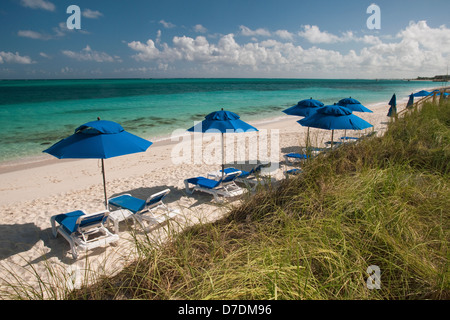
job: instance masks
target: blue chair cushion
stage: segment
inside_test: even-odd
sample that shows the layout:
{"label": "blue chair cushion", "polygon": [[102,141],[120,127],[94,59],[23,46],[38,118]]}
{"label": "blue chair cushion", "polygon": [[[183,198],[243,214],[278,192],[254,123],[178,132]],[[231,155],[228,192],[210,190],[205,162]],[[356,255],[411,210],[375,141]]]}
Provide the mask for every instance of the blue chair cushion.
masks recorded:
{"label": "blue chair cushion", "polygon": [[136,213],[144,209],[146,204],[146,201],[138,198],[133,197],[129,195],[123,195],[109,200],[108,202],[112,205],[122,208],[127,209],[134,213]]}
{"label": "blue chair cushion", "polygon": [[79,210],[71,212],[57,215],[54,220],[59,223],[69,234],[71,234],[77,230],[78,226],[76,223],[79,217],[85,215],[84,211]]}
{"label": "blue chair cushion", "polygon": [[291,169],[287,171],[286,170],[286,174],[292,174],[294,175],[302,173],[302,170],[300,169],[294,168],[296,169]]}
{"label": "blue chair cushion", "polygon": [[197,177],[193,178],[187,179],[188,182],[195,185],[209,189],[212,189],[216,187],[220,184],[220,181],[216,181],[211,179],[209,179],[202,177]]}
{"label": "blue chair cushion", "polygon": [[288,153],[290,154],[286,154],[285,156],[290,158],[303,159],[307,159],[308,157],[309,156],[305,154],[293,153]]}
{"label": "blue chair cushion", "polygon": [[346,137],[342,137],[339,139],[346,140],[357,140],[361,139],[357,137],[353,137],[345,136]]}

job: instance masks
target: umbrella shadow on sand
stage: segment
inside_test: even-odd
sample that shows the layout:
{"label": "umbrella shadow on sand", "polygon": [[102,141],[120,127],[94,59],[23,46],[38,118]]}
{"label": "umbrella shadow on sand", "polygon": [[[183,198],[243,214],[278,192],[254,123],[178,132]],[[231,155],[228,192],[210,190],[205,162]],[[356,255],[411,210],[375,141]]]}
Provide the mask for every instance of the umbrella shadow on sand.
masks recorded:
{"label": "umbrella shadow on sand", "polygon": [[111,198],[116,197],[125,194],[129,194],[134,197],[145,200],[150,196],[166,189],[170,189],[171,191],[164,200],[165,203],[169,205],[171,203],[176,201],[180,199],[182,195],[178,191],[175,187],[170,187],[163,185],[159,186],[149,187],[141,187],[136,189],[130,190],[125,190],[119,193],[114,194],[109,196]]}
{"label": "umbrella shadow on sand", "polygon": [[0,260],[3,260],[15,255],[23,253],[31,249],[41,240],[45,239],[51,235],[51,230],[47,235],[47,232],[41,229],[33,223],[26,223],[24,224],[0,225]]}

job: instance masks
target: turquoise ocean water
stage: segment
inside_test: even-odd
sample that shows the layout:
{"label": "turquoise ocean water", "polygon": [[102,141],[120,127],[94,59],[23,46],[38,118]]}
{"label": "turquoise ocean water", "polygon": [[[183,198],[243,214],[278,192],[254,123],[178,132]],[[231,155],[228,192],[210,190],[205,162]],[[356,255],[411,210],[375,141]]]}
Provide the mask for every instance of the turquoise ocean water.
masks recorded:
{"label": "turquoise ocean water", "polygon": [[398,100],[406,99],[410,93],[425,88],[439,87],[440,83],[393,80],[329,80],[307,79],[109,79],[104,80],[8,80],[0,81],[0,126],[2,130],[0,148],[0,162],[13,161],[42,155],[42,151],[54,143],[72,134],[75,128],[84,123],[95,120],[99,117],[104,120],[111,120],[120,123],[127,131],[153,141],[165,136],[169,136],[175,129],[187,129],[193,125],[195,121],[202,121],[205,115],[221,108],[238,113],[245,122],[285,116],[281,111],[295,104],[300,100],[312,97],[328,104],[332,104],[343,98],[352,96],[364,105],[387,102],[395,92]]}

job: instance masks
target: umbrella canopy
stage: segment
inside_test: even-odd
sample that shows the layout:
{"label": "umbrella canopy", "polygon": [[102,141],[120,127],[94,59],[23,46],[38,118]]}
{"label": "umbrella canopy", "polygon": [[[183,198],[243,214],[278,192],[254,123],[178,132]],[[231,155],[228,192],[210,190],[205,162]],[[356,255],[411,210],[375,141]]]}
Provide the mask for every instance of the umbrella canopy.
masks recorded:
{"label": "umbrella canopy", "polygon": [[373,126],[369,123],[353,114],[351,110],[342,106],[335,104],[319,108],[315,113],[310,116],[305,118],[298,121],[302,126],[305,126],[323,129],[332,130],[332,146],[333,144],[333,140],[334,130],[362,130]]}
{"label": "umbrella canopy", "polygon": [[324,106],[324,104],[320,101],[311,98],[309,99],[302,100],[297,103],[297,105],[291,107],[283,111],[285,114],[290,115],[307,117],[308,116],[314,112],[319,108]]}
{"label": "umbrella canopy", "polygon": [[395,117],[397,115],[396,100],[396,96],[394,93],[392,97],[388,104],[391,106],[388,112],[387,116],[390,117]]}
{"label": "umbrella canopy", "polygon": [[205,116],[205,120],[190,128],[186,131],[194,132],[198,132],[217,131],[224,133],[231,131],[246,132],[255,131],[259,131],[254,127],[252,126],[241,120],[240,121],[240,116],[235,113],[229,111],[225,111],[223,110],[213,112]]}
{"label": "umbrella canopy", "polygon": [[48,153],[60,159],[65,159],[69,158],[76,159],[102,159],[102,170],[104,186],[105,201],[107,206],[107,201],[104,164],[104,159],[118,156],[146,151],[153,143],[125,131],[121,125],[111,121],[101,120],[97,120],[82,125],[78,127],[73,135],[61,140],[43,152]]}
{"label": "umbrella canopy", "polygon": [[[324,105],[325,104],[320,101],[311,98],[309,99],[302,100],[297,103],[298,104],[282,111],[286,114],[289,115],[306,117],[311,115],[312,113],[316,112],[317,109],[324,106]],[[310,129],[308,126],[307,134],[307,138],[306,142],[308,148],[309,146],[309,133]]]}
{"label": "umbrella canopy", "polygon": [[121,125],[111,121],[99,120],[87,123],[77,128],[74,134],[58,142],[49,148],[43,151],[52,155],[60,159],[70,158],[85,159],[105,159],[113,157],[145,151],[153,143],[125,131]]}
{"label": "umbrella canopy", "polygon": [[351,98],[347,98],[341,99],[338,103],[338,105],[345,107],[349,109],[353,112],[368,112],[372,113],[373,111],[369,109],[364,106],[357,100],[350,97]]}
{"label": "umbrella canopy", "polygon": [[433,92],[429,92],[425,90],[422,90],[416,93],[414,93],[414,97],[421,97],[430,95]]}
{"label": "umbrella canopy", "polygon": [[367,128],[372,127],[372,125],[356,115],[352,114],[352,111],[344,107],[337,105],[329,105],[318,109],[314,114],[298,121],[297,122],[304,126],[312,127],[330,130],[362,130]]}
{"label": "umbrella canopy", "polygon": [[406,107],[410,109],[411,108],[413,107],[414,101],[414,94],[411,94],[409,97],[409,99],[407,103],[407,106]]}
{"label": "umbrella canopy", "polygon": [[205,120],[202,121],[187,130],[191,132],[221,132],[222,156],[222,178],[224,174],[224,139],[223,134],[227,132],[231,133],[232,132],[238,133],[243,132],[249,132],[258,131],[258,129],[241,120],[240,121],[240,116],[235,113],[228,111],[223,110],[223,107],[222,110],[213,112],[205,116]]}

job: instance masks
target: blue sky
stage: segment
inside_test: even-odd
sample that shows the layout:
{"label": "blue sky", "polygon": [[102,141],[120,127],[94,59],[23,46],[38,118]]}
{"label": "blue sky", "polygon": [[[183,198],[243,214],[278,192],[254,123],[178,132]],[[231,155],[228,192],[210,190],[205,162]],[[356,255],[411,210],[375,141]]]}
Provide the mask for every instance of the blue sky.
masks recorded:
{"label": "blue sky", "polygon": [[[265,0],[130,0],[126,1],[88,0],[3,0],[0,9],[0,79],[29,78],[116,78],[141,77],[145,78],[174,77],[263,77],[286,78],[401,78],[445,74],[450,63],[450,27],[449,23],[450,0],[419,1],[415,0],[366,1],[360,0],[339,1]],[[65,11],[72,4],[81,8],[81,30],[68,30],[66,22],[70,15]],[[365,11],[374,2],[380,9],[380,29],[368,29],[366,22],[371,15]]]}

